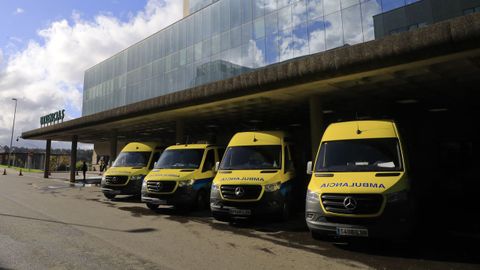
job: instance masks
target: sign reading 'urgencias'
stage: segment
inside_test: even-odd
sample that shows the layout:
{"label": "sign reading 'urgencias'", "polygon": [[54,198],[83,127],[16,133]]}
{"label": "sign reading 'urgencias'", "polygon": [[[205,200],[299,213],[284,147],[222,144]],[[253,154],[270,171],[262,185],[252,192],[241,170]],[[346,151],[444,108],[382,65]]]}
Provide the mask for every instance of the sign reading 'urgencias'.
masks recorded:
{"label": "sign reading 'urgencias'", "polygon": [[41,117],[40,120],[41,126],[43,126],[51,124],[57,122],[63,121],[65,114],[65,110],[63,109],[58,111]]}

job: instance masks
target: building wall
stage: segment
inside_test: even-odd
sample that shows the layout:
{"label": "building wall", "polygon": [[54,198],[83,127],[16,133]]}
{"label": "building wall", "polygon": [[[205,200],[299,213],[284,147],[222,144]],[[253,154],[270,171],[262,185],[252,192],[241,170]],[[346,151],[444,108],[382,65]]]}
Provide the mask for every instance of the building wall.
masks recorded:
{"label": "building wall", "polygon": [[374,16],[374,21],[375,37],[379,38],[396,33],[407,31],[445,20],[456,17],[480,11],[480,0],[422,0],[413,4],[395,9],[388,12],[382,13]]}
{"label": "building wall", "polygon": [[[418,1],[416,0],[236,0],[201,1],[189,0],[189,7],[203,6],[203,8],[170,26],[89,69],[85,74],[83,105],[83,115],[87,115],[208,83],[213,81],[222,80],[255,69],[293,58],[332,49],[346,45],[351,45],[368,41],[374,39],[374,29],[373,16]],[[204,7],[203,5],[210,2],[214,3]]]}

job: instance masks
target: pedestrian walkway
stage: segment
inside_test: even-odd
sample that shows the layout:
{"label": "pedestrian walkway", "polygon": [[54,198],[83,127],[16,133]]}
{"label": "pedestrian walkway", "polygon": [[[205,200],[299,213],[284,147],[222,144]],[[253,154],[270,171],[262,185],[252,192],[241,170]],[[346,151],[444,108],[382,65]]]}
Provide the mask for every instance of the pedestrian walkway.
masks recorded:
{"label": "pedestrian walkway", "polygon": [[[102,174],[93,171],[89,171],[86,175],[86,179],[88,184],[100,184]],[[56,179],[66,181],[70,181],[70,172],[51,172],[49,179]],[[20,172],[14,169],[9,168],[1,169],[0,178],[5,172],[7,176],[8,175],[15,175],[19,176]],[[22,170],[21,173],[24,176],[32,177],[37,178],[43,178],[43,172],[27,172]],[[76,177],[75,182],[83,182],[83,177],[80,172]]]}

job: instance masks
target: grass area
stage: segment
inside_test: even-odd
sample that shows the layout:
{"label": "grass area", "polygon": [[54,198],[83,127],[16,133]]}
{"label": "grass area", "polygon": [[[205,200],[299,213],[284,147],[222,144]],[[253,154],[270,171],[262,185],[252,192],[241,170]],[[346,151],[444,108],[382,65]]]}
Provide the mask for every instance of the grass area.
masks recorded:
{"label": "grass area", "polygon": [[[42,173],[43,171],[44,170],[33,169],[19,168],[21,167],[12,167],[14,166],[10,167],[10,169],[15,169],[13,170],[19,171],[21,169],[23,173],[24,172],[29,172]],[[0,168],[8,168],[8,166],[6,165],[0,165]]]}

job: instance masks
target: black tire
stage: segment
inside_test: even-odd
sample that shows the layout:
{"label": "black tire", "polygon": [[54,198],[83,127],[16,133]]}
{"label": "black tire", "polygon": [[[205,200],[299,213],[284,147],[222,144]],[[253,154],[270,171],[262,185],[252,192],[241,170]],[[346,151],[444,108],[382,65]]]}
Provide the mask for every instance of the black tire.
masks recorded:
{"label": "black tire", "polygon": [[159,205],[158,204],[146,203],[146,205],[150,210],[154,210],[154,211],[158,209],[159,207]]}
{"label": "black tire", "polygon": [[204,211],[204,210],[208,209],[209,203],[209,199],[207,196],[207,192],[204,192],[206,191],[202,189],[198,191],[195,202],[194,209],[198,210],[199,211]]}
{"label": "black tire", "polygon": [[108,199],[112,200],[117,196],[115,194],[105,193],[104,192],[104,196]]}
{"label": "black tire", "polygon": [[282,221],[288,221],[290,219],[291,215],[291,205],[290,200],[285,200],[282,206],[281,213],[280,211],[279,219]]}

